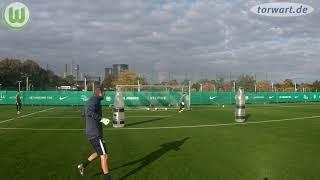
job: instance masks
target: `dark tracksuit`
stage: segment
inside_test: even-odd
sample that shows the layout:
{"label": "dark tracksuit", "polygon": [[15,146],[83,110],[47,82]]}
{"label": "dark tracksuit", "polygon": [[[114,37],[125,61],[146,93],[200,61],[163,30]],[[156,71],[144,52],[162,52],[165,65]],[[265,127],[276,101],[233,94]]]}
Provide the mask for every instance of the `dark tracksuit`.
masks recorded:
{"label": "dark tracksuit", "polygon": [[16,107],[17,111],[20,111],[21,109],[21,101],[20,94],[17,94],[16,97]]}
{"label": "dark tracksuit", "polygon": [[103,130],[102,123],[100,122],[102,118],[102,111],[101,100],[104,98],[99,96],[93,95],[88,101],[85,106],[83,115],[85,116],[86,124],[86,134],[88,139],[97,153],[100,155],[106,154],[106,150],[105,145],[103,138]]}

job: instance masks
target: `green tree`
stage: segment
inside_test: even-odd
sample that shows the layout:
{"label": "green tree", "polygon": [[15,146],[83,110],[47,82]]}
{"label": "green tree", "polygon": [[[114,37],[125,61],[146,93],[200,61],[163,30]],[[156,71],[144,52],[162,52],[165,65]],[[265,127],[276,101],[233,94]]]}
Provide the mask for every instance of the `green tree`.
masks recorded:
{"label": "green tree", "polygon": [[111,75],[107,75],[109,76],[106,76],[102,84],[103,84],[104,87],[108,90],[114,89],[113,78]]}
{"label": "green tree", "polygon": [[127,70],[125,71],[116,79],[111,83],[115,86],[116,85],[136,85],[138,84],[138,80],[141,85],[143,85],[147,84],[147,81],[142,77],[138,77],[137,73],[131,70]]}
{"label": "green tree", "polygon": [[243,75],[240,76],[236,82],[237,87],[243,87],[245,91],[253,92],[254,90],[255,85],[256,81],[254,76],[248,75],[243,74]]}
{"label": "green tree", "polygon": [[317,80],[313,82],[311,86],[313,92],[314,91],[318,91],[316,92],[320,91],[320,81],[318,80]]}
{"label": "green tree", "polygon": [[139,84],[142,85],[147,85],[148,84],[147,80],[143,77],[136,77],[136,79],[135,79],[137,83],[139,80]]}
{"label": "green tree", "polygon": [[222,76],[220,77],[221,76],[217,77],[217,78],[214,82],[214,83],[216,87],[217,91],[224,91],[225,81],[225,80]]}
{"label": "green tree", "polygon": [[64,81],[64,85],[72,86],[76,84],[76,81],[74,76],[73,75],[69,75],[67,76],[63,79]]}
{"label": "green tree", "polygon": [[259,91],[266,92],[271,90],[271,82],[266,80],[262,80],[262,81],[257,82],[257,91]]}
{"label": "green tree", "polygon": [[195,82],[197,83],[193,83],[191,87],[193,89],[197,91],[199,91],[201,86],[199,82]]}
{"label": "green tree", "polygon": [[32,85],[35,89],[44,90],[55,88],[57,86],[65,85],[65,80],[56,75],[52,71],[43,69],[39,64],[32,60],[27,60],[23,61],[16,59],[11,59],[5,58],[7,59],[0,60],[0,82],[4,88],[5,87],[13,88],[17,87],[17,81],[22,81],[21,85],[22,89],[26,86],[26,82],[27,76],[29,81],[29,85],[33,84]]}
{"label": "green tree", "polygon": [[0,61],[0,83],[1,83],[3,87],[16,87],[17,81],[23,80],[21,78],[21,60],[11,59],[6,58],[6,59]]}
{"label": "green tree", "polygon": [[170,80],[168,83],[168,85],[174,86],[178,85],[178,81],[174,79],[175,80]]}

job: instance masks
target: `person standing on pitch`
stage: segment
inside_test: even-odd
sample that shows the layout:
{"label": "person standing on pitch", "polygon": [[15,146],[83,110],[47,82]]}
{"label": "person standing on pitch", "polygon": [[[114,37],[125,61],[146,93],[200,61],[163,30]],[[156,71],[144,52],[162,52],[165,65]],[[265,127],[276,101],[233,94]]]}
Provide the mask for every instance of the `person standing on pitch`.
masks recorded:
{"label": "person standing on pitch", "polygon": [[21,92],[17,91],[16,98],[16,107],[17,113],[15,114],[19,115],[21,110],[21,100],[20,93]]}
{"label": "person standing on pitch", "polygon": [[111,179],[109,171],[108,158],[107,152],[105,144],[103,137],[103,131],[102,122],[103,124],[102,111],[101,100],[103,99],[104,95],[104,88],[102,87],[97,87],[99,88],[95,89],[94,96],[90,98],[88,102],[86,103],[83,114],[81,114],[85,117],[86,123],[86,134],[89,141],[93,148],[94,148],[95,152],[89,156],[87,160],[77,166],[80,172],[80,173],[83,177],[85,168],[93,161],[100,157],[101,163],[101,167],[106,179],[106,180],[110,180]]}
{"label": "person standing on pitch", "polygon": [[185,104],[184,100],[185,102],[185,98],[187,94],[185,93],[184,92],[180,99],[180,107],[179,112],[185,111],[184,110]]}

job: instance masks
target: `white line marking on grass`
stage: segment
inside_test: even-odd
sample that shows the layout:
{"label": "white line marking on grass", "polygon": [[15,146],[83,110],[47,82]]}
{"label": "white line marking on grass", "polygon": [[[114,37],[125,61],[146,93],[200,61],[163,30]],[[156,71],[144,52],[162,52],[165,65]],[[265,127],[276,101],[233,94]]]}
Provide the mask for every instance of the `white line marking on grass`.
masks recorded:
{"label": "white line marking on grass", "polygon": [[[303,105],[298,106],[292,105],[278,105],[272,106],[266,105],[264,106],[253,106],[256,108],[257,107],[266,108],[264,107],[271,108],[281,108],[294,107],[294,108],[297,107],[302,107]],[[251,105],[247,106],[250,107],[250,106]]]}
{"label": "white line marking on grass", "polygon": [[36,114],[40,113],[54,109],[55,108],[48,108],[50,109],[46,109],[32,113],[21,116],[20,116],[6,120],[2,121],[0,121],[0,124],[7,122],[12,121],[16,119],[20,119],[21,118],[30,116]]}
{"label": "white line marking on grass", "polygon": [[74,116],[70,117],[65,116],[67,117],[34,117],[34,119],[72,119],[83,118],[81,116],[77,116],[77,117],[75,116],[73,117]]}
{"label": "white line marking on grass", "polygon": [[165,116],[127,116],[128,118],[133,117],[148,117],[152,118],[155,117],[153,118],[160,117],[173,117],[171,115],[167,115]]}
{"label": "white line marking on grass", "polygon": [[291,121],[295,120],[310,119],[316,118],[320,118],[320,116],[311,116],[309,117],[293,118],[281,119],[277,120],[273,120],[257,121],[253,122],[235,123],[225,123],[217,124],[203,125],[185,126],[181,126],[163,127],[155,127],[135,128],[123,128],[121,129],[138,130],[145,130],[152,129],[150,130],[159,129],[173,129],[190,128],[195,128],[208,127],[212,127],[229,126],[240,125],[255,124],[259,124],[275,122]]}
{"label": "white line marking on grass", "polygon": [[166,110],[162,108],[158,109],[159,110],[154,110],[154,108],[150,108],[150,110],[148,110],[145,108],[141,109],[125,109],[125,111],[153,111],[151,112],[159,111],[157,112],[161,111],[159,112],[168,111],[178,110],[180,108],[167,108],[167,110]]}
{"label": "white line marking on grass", "polygon": [[71,129],[69,128],[65,129],[51,128],[0,128],[0,130],[24,130],[39,131],[83,131],[86,129]]}
{"label": "white line marking on grass", "polygon": [[[290,118],[274,120],[269,120],[252,122],[238,123],[226,123],[216,124],[202,125],[186,126],[182,126],[162,127],[157,127],[133,128],[123,128],[115,129],[117,128],[109,129],[104,129],[107,130],[145,130],[164,129],[173,129],[192,128],[211,127],[230,126],[242,125],[253,124],[259,124],[277,122],[292,121],[296,120],[309,119],[320,118],[320,116],[310,116],[310,117]],[[0,130],[23,130],[42,131],[83,131],[86,129],[62,129],[52,128],[54,129],[46,128],[0,128]]]}
{"label": "white line marking on grass", "polygon": [[[81,119],[84,117],[78,116],[69,116],[71,117],[66,116],[64,117],[33,117],[36,119],[74,119],[81,118]],[[128,118],[136,117],[147,118],[154,118],[169,117],[173,117],[171,116],[167,115],[169,116],[125,116]]]}

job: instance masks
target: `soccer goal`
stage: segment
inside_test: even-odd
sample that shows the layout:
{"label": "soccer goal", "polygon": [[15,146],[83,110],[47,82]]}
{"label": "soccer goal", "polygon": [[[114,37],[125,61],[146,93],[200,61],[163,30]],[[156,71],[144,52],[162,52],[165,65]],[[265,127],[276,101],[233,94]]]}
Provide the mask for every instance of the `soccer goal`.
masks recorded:
{"label": "soccer goal", "polygon": [[124,97],[124,103],[127,109],[138,109],[153,110],[151,111],[158,110],[163,110],[178,109],[181,102],[185,103],[185,109],[190,110],[191,108],[191,99],[190,95],[191,87],[190,89],[190,83],[187,85],[174,85],[176,86],[170,85],[116,85],[116,91],[122,93]]}

